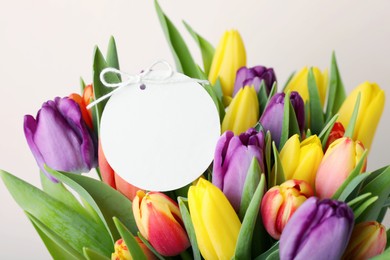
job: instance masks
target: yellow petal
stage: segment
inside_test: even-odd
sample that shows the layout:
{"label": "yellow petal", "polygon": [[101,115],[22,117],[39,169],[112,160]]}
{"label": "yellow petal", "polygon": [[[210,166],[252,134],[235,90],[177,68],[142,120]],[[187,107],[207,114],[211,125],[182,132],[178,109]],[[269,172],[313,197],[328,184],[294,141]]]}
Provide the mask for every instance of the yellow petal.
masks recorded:
{"label": "yellow petal", "polygon": [[300,154],[300,143],[299,138],[297,134],[295,134],[287,140],[280,153],[280,158],[283,166],[283,170],[285,175],[285,178],[288,180],[292,179],[296,168],[298,165]]}

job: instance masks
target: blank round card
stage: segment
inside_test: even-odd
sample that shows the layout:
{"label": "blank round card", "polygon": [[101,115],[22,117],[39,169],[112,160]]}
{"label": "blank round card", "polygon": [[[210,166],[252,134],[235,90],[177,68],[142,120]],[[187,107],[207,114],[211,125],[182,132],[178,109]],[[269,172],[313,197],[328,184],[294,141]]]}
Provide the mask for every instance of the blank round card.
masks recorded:
{"label": "blank round card", "polygon": [[142,189],[154,191],[166,191],[176,189],[184,186],[195,180],[205,171],[212,161],[216,144],[220,135],[220,124],[218,112],[212,99],[202,86],[194,80],[180,73],[173,73],[171,77],[163,79],[168,71],[158,70],[148,72],[149,81],[126,86],[113,94],[106,105],[101,119],[100,134],[102,147],[108,162],[116,173],[128,182]]}

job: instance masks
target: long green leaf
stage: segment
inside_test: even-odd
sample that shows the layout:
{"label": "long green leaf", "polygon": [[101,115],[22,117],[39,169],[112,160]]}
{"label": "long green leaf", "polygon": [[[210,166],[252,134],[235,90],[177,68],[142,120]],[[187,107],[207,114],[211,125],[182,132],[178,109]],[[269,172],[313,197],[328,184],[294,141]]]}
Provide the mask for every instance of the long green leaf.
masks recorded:
{"label": "long green leaf", "polygon": [[115,68],[119,70],[120,68],[119,64],[119,60],[117,50],[115,39],[112,35],[109,40],[106,57],[107,63],[108,66],[111,67]]}
{"label": "long green leaf", "polygon": [[32,215],[54,232],[60,235],[62,239],[66,242],[81,254],[83,253],[82,248],[85,246],[92,248],[108,256],[111,254],[113,243],[109,234],[103,225],[99,223],[93,222],[69,207],[65,204],[53,198],[44,192],[24,181],[16,177],[9,173],[0,170],[0,174],[6,186],[13,197],[22,209]]}
{"label": "long green leaf", "polygon": [[270,131],[267,131],[265,135],[265,156],[264,156],[266,164],[266,172],[267,180],[270,180],[272,171],[272,164],[271,160],[272,150],[272,140]]}
{"label": "long green leaf", "polygon": [[194,61],[190,52],[179,32],[174,25],[170,20],[164,13],[156,0],[155,1],[155,8],[161,24],[163,30],[175,60],[176,66],[178,71],[183,73],[188,76],[194,78],[199,78],[204,79],[202,73],[199,73],[199,69]]}
{"label": "long green leaf", "polygon": [[272,143],[273,149],[273,153],[275,162],[274,163],[274,168],[269,181],[269,188],[274,186],[282,184],[285,180],[285,176],[282,163],[280,158],[279,153],[274,142]]}
{"label": "long green leaf", "polygon": [[210,68],[211,68],[212,61],[215,51],[214,47],[205,39],[193,30],[191,26],[187,23],[183,21],[184,24],[187,29],[198,45],[199,48],[201,52],[203,63],[204,71],[206,75],[207,76],[208,76]]}
{"label": "long green leaf", "polygon": [[349,201],[348,198],[355,198],[358,192],[359,188],[364,180],[368,177],[369,173],[363,173],[354,177],[343,190],[338,198],[339,201],[343,201],[347,202]]}
{"label": "long green leaf", "polygon": [[258,160],[254,156],[249,167],[245,181],[240,204],[239,214],[238,214],[241,221],[243,220],[247,210],[251,202],[257,188],[260,181],[260,178],[262,171],[259,164]]}
{"label": "long green leaf", "polygon": [[118,218],[114,217],[113,220],[117,228],[127,247],[132,257],[132,259],[146,260],[147,259],[145,255],[134,236],[131,233],[125,226]]}
{"label": "long green leaf", "polygon": [[84,257],[57,234],[50,229],[40,221],[32,215],[25,211],[25,213],[32,223],[45,245],[47,249],[51,255],[54,259],[84,259]]}
{"label": "long green leaf", "polygon": [[345,99],[346,95],[345,89],[343,84],[341,78],[338,68],[335,52],[333,52],[332,55],[331,64],[330,77],[330,81],[328,93],[328,99],[326,109],[326,118],[329,119],[335,114],[336,114],[341,106]]}
{"label": "long green leaf", "polygon": [[85,176],[62,172],[58,172],[48,168],[48,171],[55,177],[69,186],[79,194],[84,199],[90,204],[101,219],[103,223],[110,232],[115,241],[120,238],[120,236],[112,219],[114,216],[120,219],[133,234],[136,234],[137,229],[132,211],[132,204],[126,197],[119,192],[103,182]]}
{"label": "long green leaf", "polygon": [[328,141],[329,136],[334,125],[338,118],[338,113],[331,118],[318,136],[321,141],[323,150],[325,150],[327,141]]}
{"label": "long green leaf", "polygon": [[225,110],[221,100],[219,99],[217,94],[216,93],[210,85],[204,85],[203,87],[208,93],[212,99],[214,103],[215,104],[219,114],[220,120],[221,124],[225,115]]}
{"label": "long green leaf", "polygon": [[91,260],[109,260],[112,258],[109,258],[92,249],[85,247],[84,246],[83,251],[84,255],[86,259]]}
{"label": "long green leaf", "polygon": [[353,208],[357,208],[357,205],[361,204],[361,202],[370,197],[371,197],[372,194],[370,193],[367,193],[360,195],[353,199],[347,203],[349,207]]}
{"label": "long green leaf", "polygon": [[374,196],[366,200],[358,207],[354,210],[354,212],[355,222],[358,223],[365,221],[364,219],[360,218],[361,215],[365,212],[366,212],[369,207],[370,206],[375,202],[378,200],[378,196]]}
{"label": "long green leaf", "polygon": [[318,89],[312,68],[310,68],[308,75],[308,86],[309,94],[310,114],[310,128],[312,132],[313,133],[319,135],[324,125],[324,118],[323,111],[319,94]]}
{"label": "long green leaf", "polygon": [[242,223],[237,242],[234,259],[251,259],[251,250],[253,233],[258,215],[260,210],[260,204],[264,193],[265,187],[265,177],[262,173],[260,179],[259,184],[258,184],[252,199],[249,205]]}
{"label": "long green leaf", "polygon": [[359,111],[361,95],[361,93],[359,93],[357,97],[353,112],[347,128],[344,134],[344,136],[348,137],[353,138],[353,135]]}
{"label": "long green leaf", "polygon": [[190,240],[191,246],[193,253],[194,260],[201,260],[201,256],[198,245],[194,228],[191,218],[190,214],[186,205],[185,204],[186,199],[182,197],[178,197],[178,203],[183,221],[189,238]]}
{"label": "long green leaf", "polygon": [[140,239],[148,248],[157,258],[161,260],[165,260],[166,258],[164,257],[156,251],[150,243],[144,238],[140,232],[137,233],[137,234]]}
{"label": "long green leaf", "polygon": [[270,258],[268,257],[271,257],[275,252],[278,253],[279,253],[279,241],[275,243],[274,244],[274,245],[265,252],[255,258],[255,260],[265,260]]}

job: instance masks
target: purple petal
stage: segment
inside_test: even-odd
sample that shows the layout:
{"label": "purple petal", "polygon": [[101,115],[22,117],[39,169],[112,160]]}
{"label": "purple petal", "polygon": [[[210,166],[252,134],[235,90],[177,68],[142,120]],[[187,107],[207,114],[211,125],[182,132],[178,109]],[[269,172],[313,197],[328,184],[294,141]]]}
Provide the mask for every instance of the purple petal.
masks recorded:
{"label": "purple petal", "polygon": [[298,92],[293,91],[292,93],[291,91],[290,97],[291,103],[294,109],[297,120],[299,127],[300,131],[302,132],[304,131],[305,123],[304,100],[303,102],[303,100],[301,96],[300,96]]}
{"label": "purple petal", "polygon": [[226,156],[230,141],[234,137],[234,133],[231,131],[226,131],[219,139],[217,143],[215,152],[214,156],[213,171],[213,184],[222,190],[223,186],[223,181],[227,166],[227,164],[225,165]]}

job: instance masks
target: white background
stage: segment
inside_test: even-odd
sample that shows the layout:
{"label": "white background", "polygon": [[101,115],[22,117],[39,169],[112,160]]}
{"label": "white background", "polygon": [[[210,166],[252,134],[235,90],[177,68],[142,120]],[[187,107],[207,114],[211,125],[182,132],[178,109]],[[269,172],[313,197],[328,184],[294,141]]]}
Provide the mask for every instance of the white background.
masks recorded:
{"label": "white background", "polygon": [[[91,81],[93,47],[96,43],[105,51],[110,35],[114,35],[117,41],[122,69],[130,73],[136,73],[158,59],[164,58],[173,64],[173,60],[155,12],[152,0],[58,0],[10,1],[0,0],[0,167],[38,186],[39,178],[37,167],[25,141],[23,133],[23,115],[35,114],[43,102],[56,96],[64,96],[79,90],[78,80],[81,75],[87,82]],[[160,0],[161,7],[182,32],[196,58],[200,63],[198,50],[180,22],[183,18],[197,31],[216,46],[224,30],[234,28],[240,31],[247,49],[248,65],[263,65],[274,67],[280,82],[284,83],[290,73],[306,65],[316,65],[323,69],[328,67],[332,50],[336,50],[342,77],[348,92],[365,80],[376,82],[389,93],[390,85],[390,1],[320,1],[316,0],[294,1],[274,1],[248,0],[244,1],[208,0],[187,1],[183,0]],[[0,181],[0,259],[20,259],[25,258],[46,259],[50,257],[32,226],[6,190]],[[390,129],[390,107],[387,103],[369,158],[369,169],[377,168],[390,162],[388,150],[390,143],[388,136]]]}

